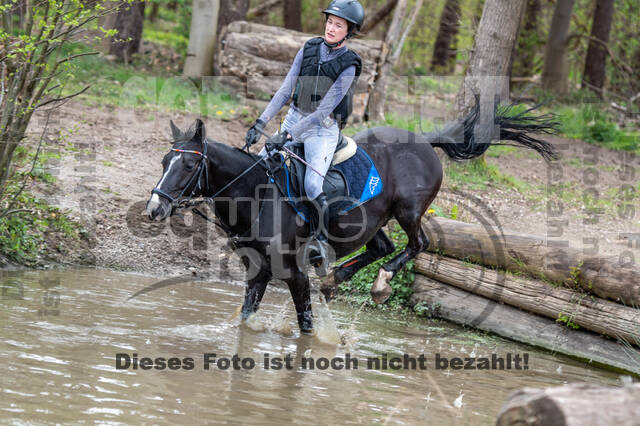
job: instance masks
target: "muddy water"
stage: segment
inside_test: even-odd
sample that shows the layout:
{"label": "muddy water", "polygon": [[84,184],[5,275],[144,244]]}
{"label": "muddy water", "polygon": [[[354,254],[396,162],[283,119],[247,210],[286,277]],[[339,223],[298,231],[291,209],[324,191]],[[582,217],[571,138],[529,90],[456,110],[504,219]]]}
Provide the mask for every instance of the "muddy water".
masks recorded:
{"label": "muddy water", "polygon": [[[2,289],[0,305],[0,423],[21,423],[99,422],[148,423],[370,423],[493,424],[497,411],[510,391],[523,386],[546,386],[581,381],[610,385],[621,385],[621,376],[559,356],[495,338],[490,338],[441,322],[372,311],[358,312],[357,307],[331,303],[329,311],[314,299],[320,337],[299,336],[289,294],[281,288],[269,287],[259,315],[243,326],[234,315],[242,300],[243,286],[230,284],[194,282],[161,289],[127,301],[131,294],[158,279],[91,269],[62,271],[4,273],[0,281]],[[471,370],[435,369],[434,364],[436,353],[445,358],[503,356],[528,353],[528,370]],[[155,358],[193,359],[193,369],[115,369],[117,353]],[[426,369],[367,369],[366,360],[406,355],[417,357],[424,353]],[[359,361],[358,369],[312,369],[300,367],[301,358],[336,359],[334,367],[348,354]],[[206,353],[216,353],[216,359],[239,354],[248,369],[222,369],[226,363],[211,364],[209,371],[203,367]],[[278,366],[272,359],[291,354],[291,369],[264,369],[264,354],[268,355],[270,367]]]}

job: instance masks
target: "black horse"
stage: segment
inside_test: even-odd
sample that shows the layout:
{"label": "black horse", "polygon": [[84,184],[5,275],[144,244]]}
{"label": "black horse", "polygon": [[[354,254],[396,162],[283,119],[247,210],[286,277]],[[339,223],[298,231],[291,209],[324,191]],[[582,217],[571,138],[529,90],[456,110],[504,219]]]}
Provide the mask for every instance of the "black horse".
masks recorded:
{"label": "black horse", "polygon": [[[550,116],[532,116],[529,110],[516,114],[511,107],[499,109],[494,116],[494,125],[479,125],[479,106],[461,121],[450,123],[441,131],[430,133],[415,133],[394,128],[382,127],[365,130],[355,135],[354,139],[369,155],[377,167],[384,184],[382,194],[332,221],[329,227],[329,242],[339,259],[366,245],[366,251],[337,266],[327,278],[321,291],[328,294],[334,292],[340,282],[347,280],[363,267],[393,252],[394,244],[381,228],[393,217],[407,234],[408,244],[404,250],[382,266],[371,290],[373,301],[383,304],[391,294],[390,280],[406,263],[428,247],[429,242],[421,227],[421,218],[438,193],[443,177],[442,165],[433,148],[438,146],[453,160],[463,160],[478,157],[497,141],[511,141],[517,145],[533,149],[547,160],[555,157],[554,148],[546,142],[532,137],[531,133],[553,133],[556,125]],[[299,250],[309,233],[309,224],[299,220],[295,211],[273,184],[256,156],[239,149],[206,139],[204,122],[197,120],[191,131],[184,133],[171,124],[174,139],[173,148],[163,159],[163,175],[146,205],[150,219],[165,220],[185,198],[216,196],[211,202],[218,222],[231,238],[249,274],[242,312],[243,320],[257,310],[270,280],[276,278],[287,282],[295,305],[299,327],[304,334],[314,332],[308,276],[300,266]],[[255,200],[251,209],[233,206],[233,200]]]}

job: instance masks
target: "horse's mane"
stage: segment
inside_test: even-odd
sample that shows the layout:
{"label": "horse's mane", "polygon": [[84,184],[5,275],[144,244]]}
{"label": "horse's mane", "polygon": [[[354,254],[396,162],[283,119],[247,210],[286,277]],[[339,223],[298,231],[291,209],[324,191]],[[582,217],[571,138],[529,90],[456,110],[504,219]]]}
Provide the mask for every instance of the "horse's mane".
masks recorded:
{"label": "horse's mane", "polygon": [[[246,156],[253,161],[257,161],[260,157],[259,155],[248,152],[240,148],[230,146],[222,142],[211,139],[207,137],[205,142],[208,144],[216,145],[235,151],[239,152]],[[191,142],[195,134],[196,130],[193,125],[178,138],[172,141],[172,145],[174,146],[180,143],[186,143]]]}

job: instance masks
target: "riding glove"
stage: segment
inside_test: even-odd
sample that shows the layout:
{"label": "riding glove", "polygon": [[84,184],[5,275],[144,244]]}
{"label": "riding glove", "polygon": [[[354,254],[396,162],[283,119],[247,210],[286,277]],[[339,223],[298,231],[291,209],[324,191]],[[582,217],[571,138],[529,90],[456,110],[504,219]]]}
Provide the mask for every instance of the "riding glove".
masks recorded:
{"label": "riding glove", "polygon": [[267,151],[280,150],[284,144],[288,141],[289,133],[285,130],[272,136],[268,139],[265,145]]}
{"label": "riding glove", "polygon": [[261,135],[261,131],[265,129],[266,123],[260,119],[257,119],[255,123],[247,132],[245,139],[246,145],[250,146],[256,143],[259,139]]}

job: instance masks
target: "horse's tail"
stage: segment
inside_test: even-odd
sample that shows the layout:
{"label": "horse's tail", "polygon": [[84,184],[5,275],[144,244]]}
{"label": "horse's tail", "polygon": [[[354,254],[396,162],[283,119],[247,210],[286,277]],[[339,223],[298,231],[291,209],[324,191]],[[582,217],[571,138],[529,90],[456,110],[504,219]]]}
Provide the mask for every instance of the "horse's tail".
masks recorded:
{"label": "horse's tail", "polygon": [[[514,112],[515,103],[505,107],[496,107],[493,126],[489,124],[479,125],[478,121],[480,109],[478,99],[476,99],[476,104],[472,111],[461,121],[451,122],[440,131],[423,134],[433,146],[443,149],[450,158],[456,161],[470,159],[480,156],[491,146],[503,141],[512,141],[516,144],[499,143],[503,145],[524,146],[537,152],[548,161],[558,157],[555,148],[549,143],[531,136],[530,133],[556,134],[559,125],[552,114],[534,116],[529,114],[541,105],[537,105],[519,113]],[[497,126],[499,132],[495,131]]]}

